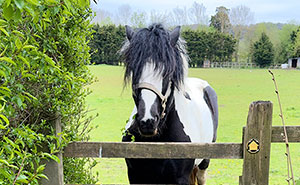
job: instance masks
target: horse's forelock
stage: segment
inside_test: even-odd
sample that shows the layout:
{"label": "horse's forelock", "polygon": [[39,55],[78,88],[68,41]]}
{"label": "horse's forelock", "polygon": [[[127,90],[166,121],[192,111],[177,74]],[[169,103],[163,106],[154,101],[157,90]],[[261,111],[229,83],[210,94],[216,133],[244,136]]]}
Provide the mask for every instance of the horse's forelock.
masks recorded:
{"label": "horse's forelock", "polygon": [[184,46],[184,40],[179,39],[175,46],[171,46],[169,32],[160,24],[154,24],[146,28],[140,29],[135,33],[133,38],[129,41],[125,42],[121,50],[121,54],[122,54],[125,65],[125,73],[124,77],[125,85],[127,85],[131,78],[133,84],[138,83],[143,69],[147,62],[153,62],[155,67],[154,70],[161,73],[164,78],[169,78],[174,82],[175,87],[179,88],[182,83],[183,85],[184,77],[184,59],[181,57],[187,55]]}

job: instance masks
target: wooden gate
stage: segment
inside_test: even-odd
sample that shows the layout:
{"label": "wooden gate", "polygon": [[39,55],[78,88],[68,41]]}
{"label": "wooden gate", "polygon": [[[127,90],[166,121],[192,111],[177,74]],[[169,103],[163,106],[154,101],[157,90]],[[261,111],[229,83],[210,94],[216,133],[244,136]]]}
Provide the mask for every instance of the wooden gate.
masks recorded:
{"label": "wooden gate", "polygon": [[[189,158],[231,159],[243,159],[243,172],[239,179],[239,185],[268,185],[271,142],[283,142],[283,126],[272,127],[272,116],[273,104],[268,101],[257,101],[250,104],[247,121],[247,125],[243,129],[243,143],[152,143],[130,142],[126,143],[122,142],[71,142],[64,150],[63,157],[88,157],[111,158],[174,158],[178,159]],[[46,167],[50,166],[46,172],[49,180],[44,180],[42,184],[49,185],[54,183],[59,185],[63,185],[63,173],[62,160],[60,165],[54,161],[49,161]],[[289,142],[300,142],[300,126],[288,126],[287,130]],[[56,124],[56,129],[60,129],[58,124]]]}

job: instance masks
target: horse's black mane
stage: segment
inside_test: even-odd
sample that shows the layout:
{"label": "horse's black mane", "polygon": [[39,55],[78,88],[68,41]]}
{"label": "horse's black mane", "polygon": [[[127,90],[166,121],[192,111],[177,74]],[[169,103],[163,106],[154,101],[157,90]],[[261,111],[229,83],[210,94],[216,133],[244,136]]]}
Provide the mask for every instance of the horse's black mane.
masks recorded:
{"label": "horse's black mane", "polygon": [[124,44],[123,48],[121,51],[125,65],[125,73],[124,80],[126,85],[131,78],[133,84],[138,84],[144,67],[146,63],[152,61],[155,66],[155,70],[161,73],[164,78],[169,78],[177,88],[183,83],[184,73],[184,66],[183,59],[180,54],[186,55],[183,41],[179,39],[175,45],[176,46],[172,46],[170,42],[170,32],[164,28],[161,24],[154,24],[146,28],[137,30],[130,41]]}

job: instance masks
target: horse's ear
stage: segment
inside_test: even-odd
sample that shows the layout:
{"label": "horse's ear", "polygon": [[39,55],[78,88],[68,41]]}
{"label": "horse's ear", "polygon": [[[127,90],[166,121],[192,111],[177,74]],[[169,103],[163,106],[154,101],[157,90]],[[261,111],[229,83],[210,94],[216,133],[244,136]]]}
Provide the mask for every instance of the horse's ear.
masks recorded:
{"label": "horse's ear", "polygon": [[130,26],[126,25],[125,27],[126,31],[126,35],[129,41],[131,40],[134,34],[134,32],[132,28]]}
{"label": "horse's ear", "polygon": [[179,26],[177,26],[170,34],[170,41],[172,46],[175,46],[178,40],[180,35],[180,31],[181,27]]}

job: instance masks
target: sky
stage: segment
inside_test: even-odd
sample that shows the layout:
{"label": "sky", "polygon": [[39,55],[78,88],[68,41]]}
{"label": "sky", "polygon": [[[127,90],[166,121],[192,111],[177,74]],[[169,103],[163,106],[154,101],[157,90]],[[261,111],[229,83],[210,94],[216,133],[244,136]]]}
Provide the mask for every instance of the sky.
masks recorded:
{"label": "sky", "polygon": [[113,14],[117,12],[119,6],[126,4],[130,5],[134,11],[145,11],[149,13],[151,10],[155,10],[163,12],[170,11],[174,8],[178,7],[183,8],[185,5],[188,9],[192,5],[194,1],[201,3],[206,7],[206,13],[209,17],[215,14],[216,7],[220,6],[224,6],[230,9],[240,5],[248,6],[254,14],[254,23],[264,22],[283,23],[295,22],[299,24],[300,22],[300,15],[299,10],[300,4],[300,0],[146,0],[99,0],[97,6],[92,0],[91,5],[93,10],[101,9],[113,13]]}

